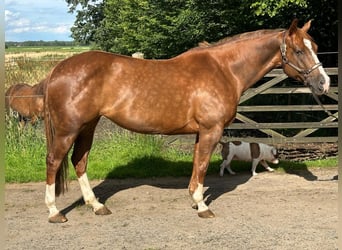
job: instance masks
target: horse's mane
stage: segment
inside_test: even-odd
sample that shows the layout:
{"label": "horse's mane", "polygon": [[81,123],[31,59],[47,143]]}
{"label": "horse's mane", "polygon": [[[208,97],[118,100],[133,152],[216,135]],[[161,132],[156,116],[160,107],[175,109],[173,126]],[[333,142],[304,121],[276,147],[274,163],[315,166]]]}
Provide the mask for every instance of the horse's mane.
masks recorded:
{"label": "horse's mane", "polygon": [[220,40],[216,42],[212,43],[210,43],[206,41],[201,42],[197,45],[199,46],[194,48],[194,49],[198,49],[212,47],[218,46],[223,44],[230,43],[238,41],[254,39],[261,36],[270,34],[277,33],[285,30],[283,29],[263,29],[265,30],[260,30],[248,32],[243,33],[227,37]]}

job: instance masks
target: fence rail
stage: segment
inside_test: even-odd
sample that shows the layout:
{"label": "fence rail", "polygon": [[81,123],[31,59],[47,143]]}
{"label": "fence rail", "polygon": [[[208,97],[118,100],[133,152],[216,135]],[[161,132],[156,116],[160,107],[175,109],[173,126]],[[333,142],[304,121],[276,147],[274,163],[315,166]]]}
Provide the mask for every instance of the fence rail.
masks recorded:
{"label": "fence rail", "polygon": [[[279,144],[290,143],[303,143],[326,142],[337,142],[338,137],[336,131],[336,135],[320,136],[312,136],[315,131],[325,129],[338,129],[338,91],[337,82],[332,82],[332,86],[326,95],[330,102],[329,104],[323,104],[324,110],[320,104],[300,105],[260,105],[255,106],[251,105],[242,105],[252,98],[258,95],[281,94],[287,94],[291,95],[300,94],[312,95],[308,87],[279,87],[275,86],[288,78],[281,69],[275,69],[265,76],[265,79],[272,78],[258,87],[248,89],[241,97],[237,111],[236,119],[226,130],[230,135],[232,130],[255,130],[262,133],[258,133],[244,137],[243,140],[248,141],[257,141],[267,143]],[[293,121],[279,122],[274,121],[270,122],[261,122],[248,117],[245,113],[276,112],[301,112],[304,117],[307,112],[317,111],[325,112],[325,109],[332,113],[333,116],[327,115],[319,121],[310,121],[302,122],[294,120]],[[338,76],[338,68],[325,68],[327,74],[331,76]],[[295,131],[291,136],[285,135],[281,132],[279,132],[285,130],[291,130]],[[240,136],[230,136],[229,140],[241,140]],[[262,134],[265,136],[260,136]]]}
{"label": "fence rail", "polygon": [[[325,109],[331,112],[333,116],[326,115],[320,121],[315,120],[302,122],[295,120],[288,120],[285,122],[277,122],[275,119],[270,122],[262,122],[251,118],[245,113],[252,114],[263,113],[282,112],[299,112],[304,116],[308,114],[310,115],[314,112],[325,112],[320,104],[286,105],[246,105],[245,103],[256,96],[273,95],[295,95],[299,94],[304,95],[313,95],[308,87],[289,86],[283,87],[279,87],[288,77],[283,73],[282,69],[274,69],[263,78],[269,80],[257,87],[248,89],[241,97],[237,111],[236,119],[229,127],[225,128],[225,135],[227,135],[229,140],[239,140],[259,142],[273,144],[304,143],[336,143],[338,139],[337,133],[338,123],[338,91],[337,82],[338,68],[324,68],[329,76],[335,76],[336,79],[332,81],[332,85],[329,91],[325,96],[329,101],[328,105],[323,103]],[[168,136],[166,140],[170,143],[178,142],[185,143],[189,142],[193,143],[195,136],[190,135],[186,136]],[[328,129],[336,129],[336,134],[324,136],[313,136],[314,132]],[[236,131],[242,132],[248,130],[253,130],[249,135],[238,136],[234,135]],[[292,131],[291,135],[285,135],[284,130]]]}

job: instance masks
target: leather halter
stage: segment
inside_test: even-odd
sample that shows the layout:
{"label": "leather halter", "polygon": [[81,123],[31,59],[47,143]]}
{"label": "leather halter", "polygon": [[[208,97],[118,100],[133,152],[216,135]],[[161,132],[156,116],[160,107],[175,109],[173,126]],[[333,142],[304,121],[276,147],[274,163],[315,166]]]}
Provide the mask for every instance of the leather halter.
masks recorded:
{"label": "leather halter", "polygon": [[290,62],[286,55],[286,48],[285,37],[286,31],[284,31],[283,34],[283,40],[281,46],[280,44],[280,49],[283,63],[288,65],[295,69],[296,71],[303,75],[305,80],[306,80],[309,74],[316,69],[321,66],[322,66],[322,63],[320,62],[312,66],[311,68],[307,69],[303,69],[297,66]]}

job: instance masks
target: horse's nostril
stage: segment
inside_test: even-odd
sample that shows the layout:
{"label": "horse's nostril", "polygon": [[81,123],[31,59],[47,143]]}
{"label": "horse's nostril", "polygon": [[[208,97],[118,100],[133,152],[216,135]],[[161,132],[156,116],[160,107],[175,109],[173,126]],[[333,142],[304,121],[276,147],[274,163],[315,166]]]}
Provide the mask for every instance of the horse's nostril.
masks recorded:
{"label": "horse's nostril", "polygon": [[322,76],[319,81],[318,88],[320,91],[324,91],[324,88],[325,80]]}

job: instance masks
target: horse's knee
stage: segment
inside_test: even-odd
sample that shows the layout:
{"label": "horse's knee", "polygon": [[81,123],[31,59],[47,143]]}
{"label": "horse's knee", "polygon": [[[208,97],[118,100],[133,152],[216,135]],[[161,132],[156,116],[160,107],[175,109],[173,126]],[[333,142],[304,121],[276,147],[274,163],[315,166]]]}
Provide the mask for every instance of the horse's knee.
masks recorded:
{"label": "horse's knee", "polygon": [[46,163],[50,165],[52,165],[54,162],[54,154],[52,153],[48,153],[46,157]]}
{"label": "horse's knee", "polygon": [[47,173],[50,174],[48,173],[53,173],[57,172],[57,170],[55,162],[55,158],[53,153],[48,153],[48,155],[46,157]]}

